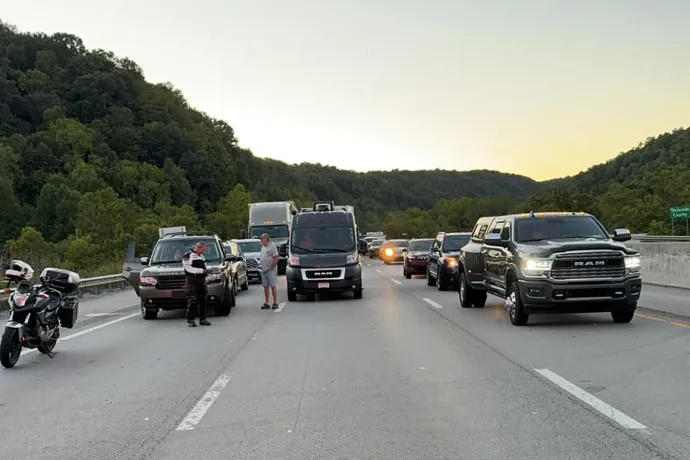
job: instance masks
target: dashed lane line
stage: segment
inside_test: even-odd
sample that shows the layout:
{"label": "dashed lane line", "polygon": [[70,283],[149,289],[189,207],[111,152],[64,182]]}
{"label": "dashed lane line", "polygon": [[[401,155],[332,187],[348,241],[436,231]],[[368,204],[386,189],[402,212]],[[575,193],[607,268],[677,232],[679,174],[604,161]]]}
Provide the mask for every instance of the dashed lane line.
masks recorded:
{"label": "dashed lane line", "polygon": [[444,307],[431,299],[427,298],[423,298],[423,301],[435,308],[437,309],[441,309]]}
{"label": "dashed lane line", "polygon": [[175,431],[187,431],[194,430],[204,416],[219,396],[222,391],[231,380],[231,376],[225,375],[223,374],[215,381],[211,387],[197,403],[194,407],[182,421]]}
{"label": "dashed lane line", "polygon": [[628,429],[643,430],[647,427],[634,419],[623,413],[557,374],[550,370],[545,368],[541,369],[534,369],[534,371],[562,389],[620,425]]}

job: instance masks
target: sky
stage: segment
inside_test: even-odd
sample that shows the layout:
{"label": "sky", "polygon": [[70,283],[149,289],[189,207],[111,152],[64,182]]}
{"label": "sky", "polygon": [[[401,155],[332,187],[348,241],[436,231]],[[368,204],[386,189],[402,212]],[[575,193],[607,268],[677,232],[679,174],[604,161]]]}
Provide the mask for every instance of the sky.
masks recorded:
{"label": "sky", "polygon": [[0,0],[0,19],[28,32],[67,32],[81,37],[87,47],[105,49],[138,62],[150,82],[170,82],[182,91],[191,106],[230,123],[242,145],[258,155],[291,163],[316,162],[359,171],[401,169],[489,169],[519,174],[541,180],[575,174],[633,148],[648,137],[690,125],[690,26],[690,2],[681,0],[344,0],[119,0],[112,2],[88,0]]}

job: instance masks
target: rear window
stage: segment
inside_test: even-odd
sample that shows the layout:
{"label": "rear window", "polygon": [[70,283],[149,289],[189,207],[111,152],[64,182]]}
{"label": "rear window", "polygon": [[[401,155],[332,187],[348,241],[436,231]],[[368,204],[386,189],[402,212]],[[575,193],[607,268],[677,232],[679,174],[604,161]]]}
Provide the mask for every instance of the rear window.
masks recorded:
{"label": "rear window", "polygon": [[386,245],[388,246],[401,248],[405,247],[405,248],[409,246],[409,241],[407,240],[392,240]]}
{"label": "rear window", "polygon": [[609,239],[608,235],[593,217],[589,216],[547,216],[545,217],[539,217],[520,219],[516,219],[514,224],[515,230],[515,242],[531,242],[547,240],[574,239]]}

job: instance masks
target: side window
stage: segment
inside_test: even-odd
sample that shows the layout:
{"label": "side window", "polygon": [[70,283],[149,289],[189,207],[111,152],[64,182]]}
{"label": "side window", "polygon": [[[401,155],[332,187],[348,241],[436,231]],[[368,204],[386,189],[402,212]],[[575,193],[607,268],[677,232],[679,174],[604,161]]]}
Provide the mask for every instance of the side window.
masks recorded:
{"label": "side window", "polygon": [[488,226],[489,225],[480,223],[476,226],[474,231],[472,237],[478,239],[482,240],[486,232]]}
{"label": "side window", "polygon": [[501,239],[504,240],[510,240],[511,233],[510,228],[510,221],[506,221],[501,231]]}
{"label": "side window", "polygon": [[503,220],[499,221],[497,221],[492,224],[490,230],[486,235],[493,234],[500,234],[504,224]]}
{"label": "side window", "polygon": [[437,237],[434,241],[434,242],[431,249],[434,250],[439,248],[440,246],[440,239]]}

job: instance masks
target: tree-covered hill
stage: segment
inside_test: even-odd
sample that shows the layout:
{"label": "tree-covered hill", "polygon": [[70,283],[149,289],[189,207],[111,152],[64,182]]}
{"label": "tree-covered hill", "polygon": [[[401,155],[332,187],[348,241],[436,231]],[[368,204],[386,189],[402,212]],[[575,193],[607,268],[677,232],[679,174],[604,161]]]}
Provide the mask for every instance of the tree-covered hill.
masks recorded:
{"label": "tree-covered hill", "polygon": [[[238,145],[232,126],[191,108],[180,91],[169,84],[150,84],[136,63],[103,50],[87,50],[80,38],[69,34],[22,33],[0,21],[0,193],[4,200],[0,210],[0,247],[40,264],[57,263],[89,274],[115,271],[129,239],[154,238],[160,225],[182,225],[213,230],[225,237],[236,236],[247,223],[247,202],[254,200],[295,200],[299,206],[320,198],[356,206],[359,224],[366,230],[378,230],[381,225],[399,221],[409,208],[417,225],[427,218],[432,227],[466,226],[478,214],[525,206],[583,206],[609,213],[611,223],[627,223],[645,231],[651,218],[658,220],[657,229],[663,228],[663,210],[667,203],[685,199],[686,185],[673,192],[669,184],[683,183],[690,159],[687,130],[665,134],[620,157],[574,177],[541,183],[526,177],[492,171],[394,171],[360,173],[317,164],[290,165],[276,160],[259,158]],[[660,194],[652,204],[640,192]],[[664,167],[682,165],[673,172],[660,172]]]}

